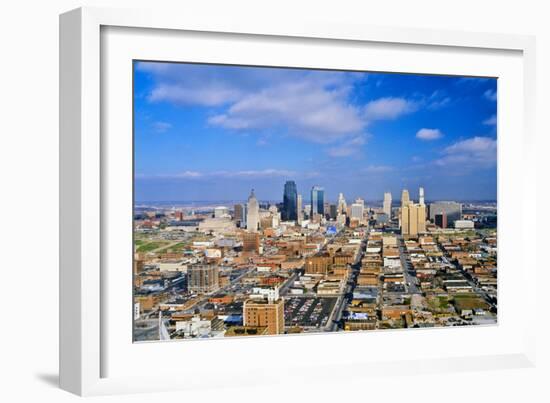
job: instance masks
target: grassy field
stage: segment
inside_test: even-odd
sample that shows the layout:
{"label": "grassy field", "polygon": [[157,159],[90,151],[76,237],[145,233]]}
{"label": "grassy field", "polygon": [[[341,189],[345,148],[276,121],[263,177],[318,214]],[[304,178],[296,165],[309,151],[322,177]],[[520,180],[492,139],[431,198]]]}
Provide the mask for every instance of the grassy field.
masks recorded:
{"label": "grassy field", "polygon": [[454,306],[459,312],[464,309],[468,310],[469,309],[479,309],[477,308],[488,310],[489,306],[485,300],[477,295],[473,294],[459,294],[454,296],[453,301]]}
{"label": "grassy field", "polygon": [[447,311],[449,307],[449,302],[447,297],[441,296],[433,296],[427,298],[427,302],[428,304],[429,310],[435,313],[446,312],[448,312]]}
{"label": "grassy field", "polygon": [[164,241],[153,241],[149,242],[137,240],[136,239],[135,244],[137,247],[137,252],[143,252],[141,253],[149,252],[156,249],[168,244],[170,242]]}

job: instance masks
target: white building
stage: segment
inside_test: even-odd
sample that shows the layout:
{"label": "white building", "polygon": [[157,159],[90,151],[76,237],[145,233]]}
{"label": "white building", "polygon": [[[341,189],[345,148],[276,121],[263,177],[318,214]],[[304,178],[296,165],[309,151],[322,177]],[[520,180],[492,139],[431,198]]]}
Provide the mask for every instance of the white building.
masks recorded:
{"label": "white building", "polygon": [[219,206],[214,208],[214,217],[216,218],[220,218],[229,217],[229,209],[226,207],[223,206]]}
{"label": "white building", "polygon": [[279,287],[275,286],[277,287],[254,287],[250,296],[253,299],[267,299],[270,303],[279,299]]}
{"label": "white building", "polygon": [[385,192],[384,195],[383,208],[383,212],[389,217],[387,218],[391,220],[391,215],[392,209],[391,211],[392,203],[392,196],[390,192]]}
{"label": "white building", "polygon": [[339,193],[337,208],[337,212],[340,214],[343,214],[347,212],[347,204],[345,199],[343,193]]}
{"label": "white building", "polygon": [[176,321],[176,331],[182,332],[185,338],[190,337],[209,337],[211,332],[211,320],[204,320],[197,316],[190,319],[192,320],[182,321]]}
{"label": "white building", "polygon": [[359,221],[363,221],[364,209],[364,204],[362,203],[356,203],[358,202],[351,204],[351,218],[354,219],[359,219]]}
{"label": "white building", "polygon": [[474,222],[469,220],[456,220],[455,223],[455,229],[473,229],[474,227]]}

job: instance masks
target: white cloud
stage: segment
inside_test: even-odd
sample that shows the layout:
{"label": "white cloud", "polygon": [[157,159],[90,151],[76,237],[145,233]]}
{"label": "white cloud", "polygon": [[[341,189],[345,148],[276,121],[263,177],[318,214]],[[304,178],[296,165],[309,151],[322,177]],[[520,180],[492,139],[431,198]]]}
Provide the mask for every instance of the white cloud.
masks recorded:
{"label": "white cloud", "polygon": [[451,98],[445,95],[445,93],[439,90],[435,90],[425,101],[426,107],[430,110],[438,110],[443,108],[447,106],[451,103]]}
{"label": "white cloud", "polygon": [[485,91],[483,95],[485,98],[491,101],[496,101],[497,99],[497,92],[491,89],[489,89]]}
{"label": "white cloud", "polygon": [[394,170],[394,167],[389,166],[385,165],[370,165],[363,169],[363,172],[368,173],[381,173],[390,172]]}
{"label": "white cloud", "polygon": [[359,109],[347,101],[349,88],[344,84],[338,89],[334,89],[334,81],[327,82],[324,77],[305,76],[300,80],[288,80],[246,95],[233,104],[223,113],[213,116],[208,120],[211,125],[232,129],[264,129],[276,127],[285,130],[289,135],[305,139],[313,142],[325,144],[361,134],[367,123],[360,113]]}
{"label": "white cloud", "polygon": [[492,115],[492,116],[483,121],[484,126],[485,125],[494,126],[497,124],[497,119],[496,115]]}
{"label": "white cloud", "polygon": [[393,120],[403,115],[414,112],[419,108],[416,102],[408,100],[404,98],[386,97],[369,102],[365,107],[365,115],[368,120]]}
{"label": "white cloud", "polygon": [[169,122],[158,121],[153,123],[153,128],[156,133],[163,133],[167,131],[172,128],[172,124],[168,123]]}
{"label": "white cloud", "polygon": [[148,97],[148,101],[155,102],[165,101],[180,104],[193,104],[205,106],[216,106],[226,104],[239,98],[240,94],[238,90],[234,88],[227,87],[223,85],[209,85],[199,88],[191,88],[179,85],[160,84],[152,90]]}
{"label": "white cloud", "polygon": [[177,104],[217,107],[216,113],[207,120],[210,125],[235,130],[258,130],[276,129],[283,133],[317,143],[326,144],[360,135],[368,123],[360,107],[355,106],[348,100],[353,84],[366,79],[367,75],[363,73],[341,73],[287,69],[264,68],[222,67],[181,64],[156,63],[138,63],[137,68],[141,71],[152,75],[154,84],[146,98],[151,102],[169,102]]}
{"label": "white cloud", "polygon": [[426,141],[435,140],[440,138],[443,137],[443,133],[438,129],[421,128],[416,134],[416,138]]}
{"label": "white cloud", "polygon": [[434,162],[439,166],[449,166],[464,169],[487,168],[492,167],[496,164],[497,158],[497,140],[489,137],[475,137],[454,143],[443,150],[444,156]]}
{"label": "white cloud", "polygon": [[175,177],[182,178],[198,178],[203,176],[203,174],[199,172],[195,171],[185,171],[175,175]]}
{"label": "white cloud", "polygon": [[359,153],[361,150],[361,146],[365,144],[366,140],[364,136],[359,136],[346,141],[340,145],[329,148],[327,152],[330,156],[335,157],[347,157]]}

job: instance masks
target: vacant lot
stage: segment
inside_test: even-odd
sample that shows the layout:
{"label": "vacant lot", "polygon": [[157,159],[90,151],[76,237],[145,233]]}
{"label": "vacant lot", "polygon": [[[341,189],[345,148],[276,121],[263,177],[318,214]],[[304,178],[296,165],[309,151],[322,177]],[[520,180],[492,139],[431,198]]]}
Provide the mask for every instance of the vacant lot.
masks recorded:
{"label": "vacant lot", "polygon": [[485,310],[490,309],[488,303],[482,298],[477,295],[473,294],[460,294],[454,296],[453,303],[457,311],[459,312],[462,310],[483,309]]}

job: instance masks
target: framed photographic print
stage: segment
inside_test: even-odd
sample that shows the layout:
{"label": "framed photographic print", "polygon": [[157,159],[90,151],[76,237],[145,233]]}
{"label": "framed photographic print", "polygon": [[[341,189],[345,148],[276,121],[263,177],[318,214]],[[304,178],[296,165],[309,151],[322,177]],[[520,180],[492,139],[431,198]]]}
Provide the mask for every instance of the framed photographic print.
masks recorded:
{"label": "framed photographic print", "polygon": [[[134,341],[166,340],[491,324],[497,324],[497,78],[489,77],[449,76],[182,63],[151,61],[134,61]],[[485,134],[464,138],[466,132]]]}
{"label": "framed photographic print", "polygon": [[[288,381],[312,368],[325,369],[327,381],[337,370],[359,370],[365,375],[402,369],[429,371],[530,366],[533,358],[532,332],[522,320],[536,299],[530,290],[515,286],[517,279],[532,275],[536,267],[527,249],[528,224],[523,225],[533,170],[530,139],[533,41],[530,37],[346,26],[337,24],[244,22],[240,24],[152,12],[81,9],[61,15],[61,387],[79,394],[100,394]],[[217,356],[232,364],[232,374],[213,364]],[[154,375],[142,370],[155,367]]]}

